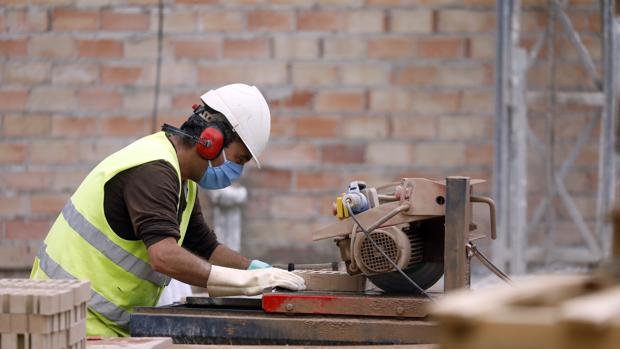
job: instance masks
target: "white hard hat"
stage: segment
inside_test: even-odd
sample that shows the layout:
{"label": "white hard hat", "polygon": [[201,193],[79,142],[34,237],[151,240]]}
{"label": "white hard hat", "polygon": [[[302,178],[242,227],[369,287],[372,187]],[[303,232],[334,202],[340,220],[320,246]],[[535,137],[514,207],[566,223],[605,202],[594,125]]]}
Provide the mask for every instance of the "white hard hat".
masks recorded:
{"label": "white hard hat", "polygon": [[239,83],[228,85],[209,91],[201,96],[201,100],[207,105],[213,109],[223,114],[246,146],[251,154],[258,167],[260,168],[260,163],[258,157],[266,147],[270,133],[270,127],[271,119],[268,105],[264,97],[256,87]]}

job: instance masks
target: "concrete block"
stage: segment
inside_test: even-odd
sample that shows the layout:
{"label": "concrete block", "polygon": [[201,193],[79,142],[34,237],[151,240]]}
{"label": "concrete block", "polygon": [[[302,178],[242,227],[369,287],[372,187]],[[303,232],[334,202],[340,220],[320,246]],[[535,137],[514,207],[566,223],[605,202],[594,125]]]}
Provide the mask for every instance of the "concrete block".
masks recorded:
{"label": "concrete block", "polygon": [[363,275],[359,274],[353,276],[341,271],[315,270],[295,270],[294,273],[304,278],[306,285],[306,290],[311,291],[362,291],[365,289],[366,279]]}
{"label": "concrete block", "polygon": [[51,335],[49,334],[32,334],[31,333],[30,338],[31,349],[52,349],[52,344]]}
{"label": "concrete block", "polygon": [[46,291],[38,296],[38,313],[48,315],[54,314],[60,311],[60,298],[58,292]]}
{"label": "concrete block", "polygon": [[53,316],[47,315],[36,315],[30,314],[32,315],[28,315],[28,332],[35,334],[42,334],[51,333],[53,329]]}
{"label": "concrete block", "polygon": [[6,333],[10,332],[10,315],[8,314],[0,313],[0,333]]}
{"label": "concrete block", "polygon": [[71,309],[74,304],[74,300],[73,291],[70,289],[65,289],[60,292],[59,297],[59,309],[61,312],[68,311]]}
{"label": "concrete block", "polygon": [[3,349],[18,349],[17,346],[17,334],[13,333],[1,333],[0,336],[0,347]]}
{"label": "concrete block", "polygon": [[9,295],[9,312],[13,314],[24,314],[28,313],[28,295],[21,293],[17,290],[13,290]]}
{"label": "concrete block", "polygon": [[28,315],[26,314],[10,314],[10,331],[8,332],[15,333],[27,333],[28,331]]}
{"label": "concrete block", "polygon": [[68,338],[67,342],[69,345],[73,345],[80,342],[82,340],[86,337],[86,322],[85,320],[71,326],[69,329],[68,334]]}

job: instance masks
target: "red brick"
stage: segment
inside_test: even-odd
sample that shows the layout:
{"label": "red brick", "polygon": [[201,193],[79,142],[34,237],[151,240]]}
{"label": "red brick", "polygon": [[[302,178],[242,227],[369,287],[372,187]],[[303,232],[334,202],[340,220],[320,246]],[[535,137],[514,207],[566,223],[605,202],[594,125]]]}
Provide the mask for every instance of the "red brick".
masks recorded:
{"label": "red brick", "polygon": [[359,117],[348,117],[341,123],[342,133],[342,137],[348,139],[360,140],[361,139],[374,139],[387,137],[388,131],[388,123],[385,117],[380,116]]}
{"label": "red brick", "polygon": [[384,31],[384,26],[386,18],[384,16],[384,11],[380,10],[354,10],[349,12],[343,18],[346,23],[346,27],[347,31],[355,33],[380,33]]}
{"label": "red brick", "polygon": [[361,144],[327,144],[321,147],[321,158],[324,163],[345,164],[359,164],[364,162],[365,145],[360,143]]}
{"label": "red brick", "polygon": [[178,110],[190,110],[192,105],[200,103],[200,98],[199,93],[189,92],[191,93],[183,93],[177,94],[173,96],[172,101],[171,107]]}
{"label": "red brick", "polygon": [[49,135],[51,126],[50,116],[46,114],[11,114],[9,115],[5,115],[3,125],[3,135],[10,137],[37,136]]}
{"label": "red brick", "polygon": [[202,31],[225,32],[237,32],[242,31],[245,27],[244,15],[238,11],[214,11],[210,10],[199,15],[199,21]]}
{"label": "red brick", "polygon": [[93,136],[98,134],[97,119],[93,117],[87,117],[55,116],[52,121],[52,134],[55,136],[77,136],[81,137],[88,136]]}
{"label": "red brick", "polygon": [[290,190],[292,181],[292,171],[285,169],[276,169],[267,167],[259,169],[255,168],[251,168],[243,176],[245,182],[257,189],[273,189]]}
{"label": "red brick", "polygon": [[370,94],[369,108],[373,111],[386,112],[406,112],[411,110],[412,101],[410,95],[407,91],[400,89],[381,89],[371,91]]}
{"label": "red brick", "polygon": [[392,121],[392,138],[397,139],[422,140],[431,140],[436,138],[438,133],[437,117],[417,116],[410,116],[408,117],[394,117]]}
{"label": "red brick", "polygon": [[447,58],[451,59],[458,58],[465,58],[465,40],[460,38],[421,37],[420,37],[415,39],[414,50],[414,56],[420,58]]}
{"label": "red brick", "polygon": [[253,31],[259,30],[278,31],[288,31],[291,29],[292,15],[290,12],[276,11],[268,11],[262,10],[260,11],[255,11],[248,13],[248,30]]}
{"label": "red brick", "polygon": [[469,32],[489,32],[495,30],[495,13],[492,11],[479,11],[448,9],[438,11],[438,23],[437,27],[439,32],[454,32],[458,33]]}
{"label": "red brick", "polygon": [[42,240],[48,232],[52,223],[50,219],[18,219],[6,221],[6,236],[8,240]]}
{"label": "red brick", "polygon": [[289,138],[294,136],[295,130],[295,122],[294,118],[290,117],[284,117],[272,112],[271,119],[271,131],[270,136],[275,138],[280,137]]}
{"label": "red brick", "polygon": [[31,55],[38,57],[53,58],[64,58],[62,59],[74,58],[76,54],[75,45],[75,41],[72,37],[56,35],[33,36],[30,43],[31,51]]}
{"label": "red brick", "polygon": [[430,33],[433,29],[433,11],[429,9],[405,10],[398,9],[390,11],[391,27],[391,31],[395,32],[418,33]]}
{"label": "red brick", "polygon": [[131,118],[119,116],[120,117],[110,117],[101,120],[102,124],[101,127],[103,136],[143,136],[147,131],[147,126],[150,125],[150,118],[148,121],[144,118]]}
{"label": "red brick", "polygon": [[82,40],[78,41],[78,52],[80,57],[105,58],[119,58],[123,56],[123,46],[121,42],[116,40],[107,40],[104,39],[100,40]]}
{"label": "red brick", "polygon": [[411,96],[412,109],[414,112],[427,113],[444,113],[455,112],[459,110],[461,102],[461,94],[458,92],[437,92],[415,91]]}
{"label": "red brick", "polygon": [[0,143],[0,164],[18,164],[25,163],[27,152],[28,147],[24,144],[10,143]]}
{"label": "red brick", "polygon": [[410,65],[401,68],[397,68],[392,75],[392,80],[394,84],[401,85],[429,85],[433,83],[436,79],[438,67],[431,65]]}
{"label": "red brick", "polygon": [[13,62],[4,65],[3,78],[6,84],[16,83],[21,84],[40,84],[49,81],[51,66],[50,62],[28,62],[19,61]]}
{"label": "red brick", "polygon": [[220,42],[216,39],[205,39],[203,40],[181,40],[173,41],[175,56],[178,59],[182,58],[199,59],[219,58],[220,50]]}
{"label": "red brick", "polygon": [[273,48],[274,54],[274,58],[281,59],[306,59],[317,58],[319,55],[319,40],[316,38],[307,38],[296,35],[289,36],[279,36],[274,38]]}
{"label": "red brick", "polygon": [[77,104],[75,93],[73,89],[59,87],[55,87],[51,85],[41,85],[33,88],[29,96],[28,103],[29,108],[37,110],[54,111],[74,111]]}
{"label": "red brick", "polygon": [[486,139],[489,137],[489,131],[487,127],[491,122],[490,122],[489,118],[477,116],[461,117],[463,116],[441,116],[439,120],[439,138],[446,140],[469,140],[478,141]]}
{"label": "red brick", "polygon": [[31,152],[30,161],[34,164],[54,165],[59,164],[71,164],[76,162],[77,156],[77,151],[75,143],[62,140],[47,140],[49,141],[35,142],[31,143]]}
{"label": "red brick", "polygon": [[352,91],[323,91],[318,94],[316,100],[315,107],[317,111],[334,112],[358,112],[365,109],[366,99],[366,95],[364,92]]}
{"label": "red brick", "polygon": [[27,214],[28,209],[28,205],[27,198],[24,196],[7,195],[3,193],[0,196],[0,217],[23,216]]}
{"label": "red brick", "polygon": [[15,244],[13,243],[7,246],[0,245],[0,264],[6,267],[27,268],[31,267],[35,256],[37,253],[38,249],[32,247],[27,244]]}
{"label": "red brick", "polygon": [[247,59],[256,58],[267,58],[269,55],[269,42],[265,39],[225,39],[223,43],[223,54],[225,58],[243,58]]}
{"label": "red brick", "polygon": [[22,110],[25,108],[28,97],[28,92],[24,90],[0,90],[0,110]]}
{"label": "red brick", "polygon": [[56,31],[68,31],[79,30],[84,31],[97,30],[98,26],[98,21],[99,15],[97,11],[87,11],[77,10],[61,9],[59,10],[54,10],[52,14],[52,28]]}
{"label": "red brick", "polygon": [[163,22],[164,33],[185,33],[194,32],[196,29],[196,12],[192,10],[193,11],[181,11],[177,10],[169,13],[164,16],[164,24]]}
{"label": "red brick", "polygon": [[136,83],[141,77],[143,73],[143,68],[139,66],[113,66],[105,65],[101,67],[101,81],[103,84],[118,85],[131,85]]}
{"label": "red brick", "polygon": [[120,108],[122,101],[122,97],[120,93],[114,91],[110,91],[99,89],[83,89],[78,92],[79,107],[84,110],[114,110]]}
{"label": "red brick", "polygon": [[465,164],[465,145],[460,143],[422,143],[414,145],[414,157],[416,165],[423,166],[461,166]]}
{"label": "red brick", "polygon": [[382,63],[364,63],[362,64],[347,64],[341,68],[342,81],[344,85],[361,86],[385,86],[389,81],[389,71],[390,67]]}
{"label": "red brick", "polygon": [[296,86],[315,86],[334,85],[338,82],[339,76],[339,68],[336,64],[316,63],[296,63],[292,65],[292,83]]}
{"label": "red brick", "polygon": [[339,172],[311,171],[297,171],[297,178],[296,187],[297,191],[314,191],[337,190],[343,186],[343,181]]}
{"label": "red brick", "polygon": [[344,23],[343,19],[343,13],[338,12],[320,11],[301,11],[297,15],[296,29],[302,31],[336,31],[342,29]]}
{"label": "red brick", "polygon": [[6,23],[8,32],[15,33],[20,33],[27,32],[31,33],[38,32],[44,32],[48,30],[48,12],[45,10],[29,8],[24,10],[20,9],[6,12]]}
{"label": "red brick", "polygon": [[52,181],[51,189],[58,190],[73,192],[83,180],[89,172],[88,170],[62,170],[64,171],[56,170],[50,177]]}
{"label": "red brick", "polygon": [[31,195],[30,199],[31,207],[31,213],[36,214],[44,214],[55,215],[59,213],[62,209],[66,202],[69,197],[69,194],[59,193],[36,193]]}
{"label": "red brick", "polygon": [[405,38],[383,37],[381,38],[371,38],[368,42],[368,56],[374,58],[399,58],[412,57],[414,40],[410,38]]}
{"label": "red brick", "polygon": [[318,160],[318,152],[315,146],[309,143],[295,143],[291,144],[289,143],[277,144],[271,143],[267,148],[262,156],[261,164],[288,168],[301,165],[315,165]]}
{"label": "red brick", "polygon": [[472,144],[466,146],[465,152],[466,160],[467,165],[486,165],[488,166],[493,164],[494,148],[492,144]]}
{"label": "red brick", "polygon": [[101,25],[102,29],[107,30],[136,31],[143,31],[149,29],[149,15],[146,13],[130,13],[107,11],[102,12]]}
{"label": "red brick", "polygon": [[300,117],[296,119],[296,136],[301,137],[317,137],[321,138],[330,137],[335,137],[340,134],[339,125],[343,122],[335,118],[328,118],[316,116],[308,116],[306,117]]}
{"label": "red brick", "polygon": [[270,98],[269,103],[270,108],[274,109],[277,108],[310,108],[314,97],[314,92],[310,91],[300,90],[296,90],[289,94],[278,99]]}
{"label": "red brick", "polygon": [[28,39],[2,39],[0,42],[0,57],[24,57],[28,55]]}
{"label": "red brick", "polygon": [[288,218],[291,214],[291,210],[294,210],[296,216],[309,216],[311,217],[319,213],[318,201],[313,198],[306,195],[299,195],[284,194],[280,195],[275,195],[272,197],[271,212],[272,217],[281,217]]}
{"label": "red brick", "polygon": [[52,70],[52,83],[55,84],[81,85],[92,84],[98,81],[100,75],[98,67],[96,64],[76,64],[68,63],[70,64],[55,65]]}
{"label": "red brick", "polygon": [[17,191],[30,191],[44,189],[46,189],[51,186],[53,174],[51,172],[43,171],[23,170],[25,171],[13,172],[3,171],[0,175],[0,184],[5,188],[10,188]]}
{"label": "red brick", "polygon": [[250,81],[257,85],[280,85],[285,83],[287,78],[287,70],[285,64],[275,63],[246,63],[248,64],[236,65],[228,64],[202,65],[198,67],[198,77],[200,83],[210,85],[218,85],[230,83],[235,83],[241,81]]}
{"label": "red brick", "polygon": [[411,146],[409,142],[379,141],[369,143],[366,149],[366,162],[375,165],[407,165],[413,163]]}

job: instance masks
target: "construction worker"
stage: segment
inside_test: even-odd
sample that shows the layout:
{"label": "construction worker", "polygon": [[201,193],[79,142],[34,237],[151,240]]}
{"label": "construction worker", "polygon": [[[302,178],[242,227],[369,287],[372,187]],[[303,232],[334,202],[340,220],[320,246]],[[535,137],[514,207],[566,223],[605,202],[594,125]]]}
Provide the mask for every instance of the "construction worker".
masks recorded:
{"label": "construction worker", "polygon": [[180,129],[164,124],[163,131],[142,138],[106,158],[91,171],[68,201],[47,235],[34,262],[31,278],[76,279],[91,281],[92,297],[88,303],[87,332],[89,336],[128,336],[129,315],[136,306],[155,306],[163,288],[173,278],[192,285],[206,287],[211,296],[246,295],[260,294],[265,288],[278,286],[293,290],[305,289],[303,278],[284,270],[272,268],[264,262],[249,259],[217,242],[216,236],[203,220],[197,195],[197,186],[209,189],[225,188],[235,182],[242,173],[243,165],[253,159],[260,168],[259,156],[265,148],[270,134],[270,112],[264,97],[256,87],[243,84],[231,84],[208,92],[201,96],[202,105],[195,105],[192,114]]}

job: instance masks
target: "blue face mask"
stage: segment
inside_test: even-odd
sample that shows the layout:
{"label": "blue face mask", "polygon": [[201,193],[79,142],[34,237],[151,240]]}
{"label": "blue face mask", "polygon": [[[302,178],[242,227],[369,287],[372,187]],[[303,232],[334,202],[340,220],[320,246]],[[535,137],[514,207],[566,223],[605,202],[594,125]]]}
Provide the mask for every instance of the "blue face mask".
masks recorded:
{"label": "blue face mask", "polygon": [[214,168],[209,160],[209,166],[203,175],[199,183],[198,183],[202,188],[209,189],[221,189],[229,186],[240,178],[243,170],[243,165],[227,160],[224,152],[224,163]]}

